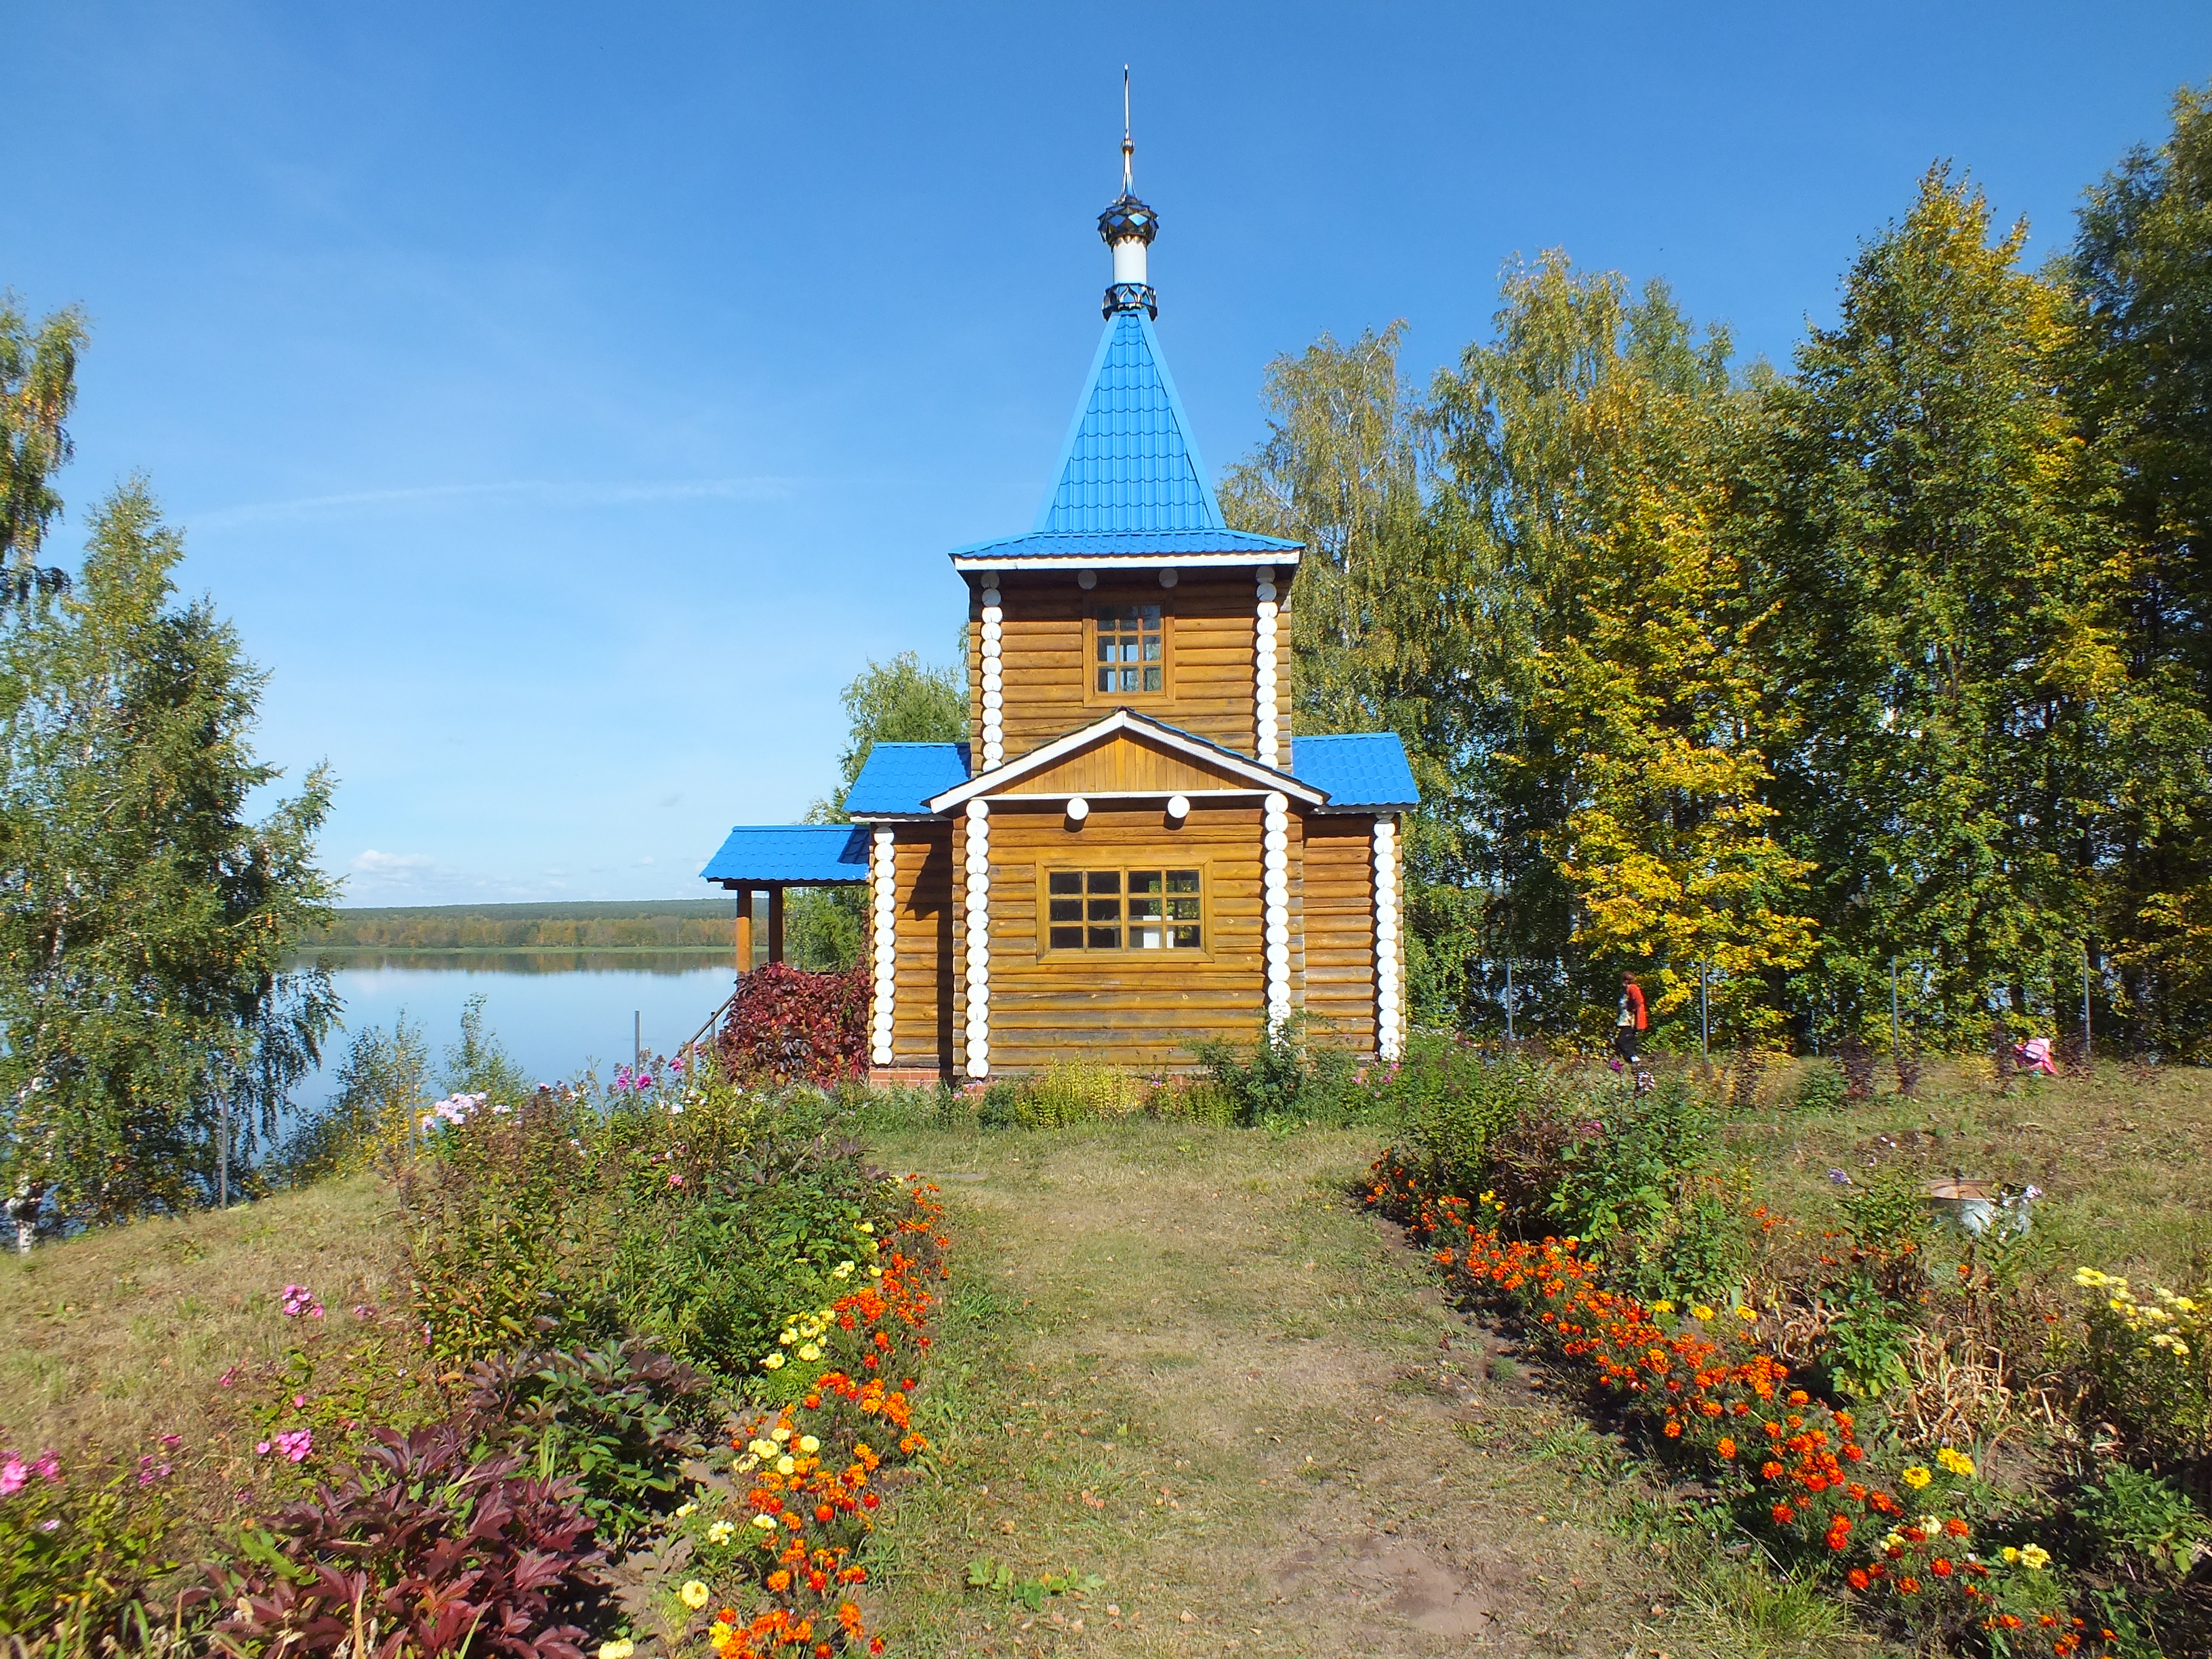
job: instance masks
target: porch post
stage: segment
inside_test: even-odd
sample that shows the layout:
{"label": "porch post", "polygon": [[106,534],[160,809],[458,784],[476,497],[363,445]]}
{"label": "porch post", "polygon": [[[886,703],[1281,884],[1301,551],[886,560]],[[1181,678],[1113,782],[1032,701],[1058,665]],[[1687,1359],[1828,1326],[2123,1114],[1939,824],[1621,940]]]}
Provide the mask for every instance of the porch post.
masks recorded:
{"label": "porch post", "polygon": [[769,888],[768,940],[769,961],[781,964],[785,959],[785,888],[780,884]]}
{"label": "porch post", "polygon": [[736,972],[741,975],[750,972],[752,967],[753,948],[752,889],[740,885],[732,889],[736,903],[733,945]]}

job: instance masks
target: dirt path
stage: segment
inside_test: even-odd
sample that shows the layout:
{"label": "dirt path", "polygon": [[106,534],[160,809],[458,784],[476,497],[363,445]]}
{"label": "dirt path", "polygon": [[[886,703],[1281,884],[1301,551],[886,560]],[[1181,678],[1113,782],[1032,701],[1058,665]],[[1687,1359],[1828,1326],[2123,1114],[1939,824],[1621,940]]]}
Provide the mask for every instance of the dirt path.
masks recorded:
{"label": "dirt path", "polygon": [[[1372,1140],[1351,1135],[1250,1133],[1142,1125],[1047,1134],[906,1135],[885,1142],[885,1157],[939,1177],[951,1200],[957,1272],[924,1406],[942,1477],[908,1489],[883,1537],[883,1618],[904,1651],[921,1654],[1323,1655],[1533,1654],[1606,1656],[1808,1650],[1742,1638],[1733,1616],[1680,1606],[1664,1514],[1601,1438],[1577,1426],[1486,1334],[1444,1308],[1410,1251],[1343,1201],[1343,1183],[1371,1156]],[[969,1585],[971,1561],[1022,1580],[1063,1571],[1103,1577],[1103,1587],[1025,1607],[1006,1589]]]}

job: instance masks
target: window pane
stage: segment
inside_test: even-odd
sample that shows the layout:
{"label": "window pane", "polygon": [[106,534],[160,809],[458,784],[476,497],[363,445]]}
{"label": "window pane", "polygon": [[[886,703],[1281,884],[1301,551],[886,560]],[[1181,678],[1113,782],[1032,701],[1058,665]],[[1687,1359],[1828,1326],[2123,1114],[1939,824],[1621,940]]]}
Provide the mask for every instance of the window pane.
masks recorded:
{"label": "window pane", "polygon": [[1158,691],[1164,689],[1163,671],[1160,667],[1148,667],[1143,670],[1143,689],[1147,691]]}
{"label": "window pane", "polygon": [[1161,872],[1158,871],[1132,871],[1127,873],[1128,890],[1132,893],[1158,894],[1163,890]]}
{"label": "window pane", "polygon": [[1075,894],[1082,891],[1082,876],[1079,871],[1054,871],[1048,874],[1048,891],[1053,894]]}
{"label": "window pane", "polygon": [[1088,920],[1094,922],[1120,921],[1121,916],[1121,902],[1118,898],[1092,898],[1088,902]]}
{"label": "window pane", "polygon": [[1117,871],[1094,871],[1088,873],[1088,890],[1094,894],[1109,894],[1121,892],[1121,873]]}
{"label": "window pane", "polygon": [[1084,928],[1078,927],[1054,927],[1049,929],[1049,947],[1055,950],[1082,949],[1084,942]]}
{"label": "window pane", "polygon": [[1165,936],[1163,929],[1157,927],[1133,927],[1130,930],[1132,948],[1157,950],[1165,948]]}
{"label": "window pane", "polygon": [[[1179,921],[1197,921],[1202,920],[1200,902],[1197,898],[1178,898],[1168,900],[1167,915],[1171,919]],[[1055,907],[1055,919],[1057,919],[1057,907]]]}
{"label": "window pane", "polygon": [[1200,948],[1200,928],[1197,926],[1176,926],[1171,929],[1173,947],[1177,948],[1196,949]]}
{"label": "window pane", "polygon": [[1130,608],[1133,617],[1140,617],[1147,629],[1156,631],[1159,629],[1164,608],[1157,604],[1145,606]]}
{"label": "window pane", "polygon": [[1141,660],[1156,663],[1162,659],[1162,641],[1157,634],[1145,635],[1141,642]]}
{"label": "window pane", "polygon": [[1083,903],[1079,898],[1055,898],[1049,901],[1049,921],[1054,922],[1080,921],[1083,918]]}
{"label": "window pane", "polygon": [[1157,921],[1163,919],[1163,900],[1158,897],[1132,896],[1128,902],[1128,918],[1133,922],[1140,921]]}
{"label": "window pane", "polygon": [[1088,949],[1120,949],[1121,930],[1118,927],[1093,927],[1088,928]]}
{"label": "window pane", "polygon": [[1103,668],[1097,671],[1097,689],[1103,692],[1110,692],[1114,688],[1114,670]]}
{"label": "window pane", "polygon": [[1116,648],[1115,641],[1112,635],[1102,631],[1097,641],[1097,659],[1103,663],[1115,660]]}
{"label": "window pane", "polygon": [[1196,894],[1200,892],[1200,872],[1194,870],[1166,872],[1167,890],[1171,894]]}

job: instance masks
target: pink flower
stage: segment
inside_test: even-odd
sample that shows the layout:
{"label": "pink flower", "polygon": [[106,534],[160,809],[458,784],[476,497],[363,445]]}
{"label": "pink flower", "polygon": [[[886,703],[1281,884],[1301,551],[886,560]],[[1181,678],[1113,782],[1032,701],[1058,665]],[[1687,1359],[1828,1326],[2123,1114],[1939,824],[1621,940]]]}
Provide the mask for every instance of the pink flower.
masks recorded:
{"label": "pink flower", "polygon": [[282,1310],[286,1317],[299,1317],[313,1310],[319,1312],[319,1307],[309,1288],[295,1284],[288,1284],[283,1290],[282,1299]]}
{"label": "pink flower", "polygon": [[173,1433],[160,1436],[160,1443],[167,1449],[173,1450],[181,1443],[182,1436]]}
{"label": "pink flower", "polygon": [[264,1456],[270,1454],[272,1449],[270,1442],[264,1440],[258,1443],[256,1447],[257,1455]]}
{"label": "pink flower", "polygon": [[668,1179],[671,1187],[681,1188],[684,1184],[684,1177],[679,1173],[671,1171]]}
{"label": "pink flower", "polygon": [[292,1401],[293,1407],[296,1409],[303,1408],[307,1402],[307,1396],[303,1394],[295,1394],[293,1397]]}
{"label": "pink flower", "polygon": [[12,1451],[0,1457],[0,1497],[12,1496],[27,1483],[29,1471],[22,1459]]}
{"label": "pink flower", "polygon": [[365,1321],[374,1318],[376,1310],[372,1305],[366,1304],[356,1304],[352,1310],[356,1320]]}
{"label": "pink flower", "polygon": [[234,1364],[224,1372],[219,1379],[219,1386],[227,1389],[234,1386],[238,1377],[240,1367]]}
{"label": "pink flower", "polygon": [[276,1448],[291,1462],[296,1464],[306,1460],[313,1449],[313,1437],[311,1430],[302,1429],[278,1434],[275,1438]]}
{"label": "pink flower", "polygon": [[55,1453],[48,1450],[33,1466],[34,1471],[49,1483],[58,1483],[61,1478],[61,1468]]}

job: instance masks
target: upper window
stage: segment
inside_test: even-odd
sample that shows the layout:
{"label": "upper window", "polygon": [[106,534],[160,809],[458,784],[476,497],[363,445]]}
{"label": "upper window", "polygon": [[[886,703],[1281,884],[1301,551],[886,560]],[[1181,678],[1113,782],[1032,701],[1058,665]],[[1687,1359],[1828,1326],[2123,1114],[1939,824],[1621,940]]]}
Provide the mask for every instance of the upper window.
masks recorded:
{"label": "upper window", "polygon": [[1093,870],[1048,872],[1048,948],[1055,951],[1202,950],[1205,928],[1201,872],[1196,870]]}
{"label": "upper window", "polygon": [[1095,694],[1127,695],[1159,694],[1166,690],[1163,607],[1158,605],[1102,606],[1093,612],[1095,649],[1092,688]]}

